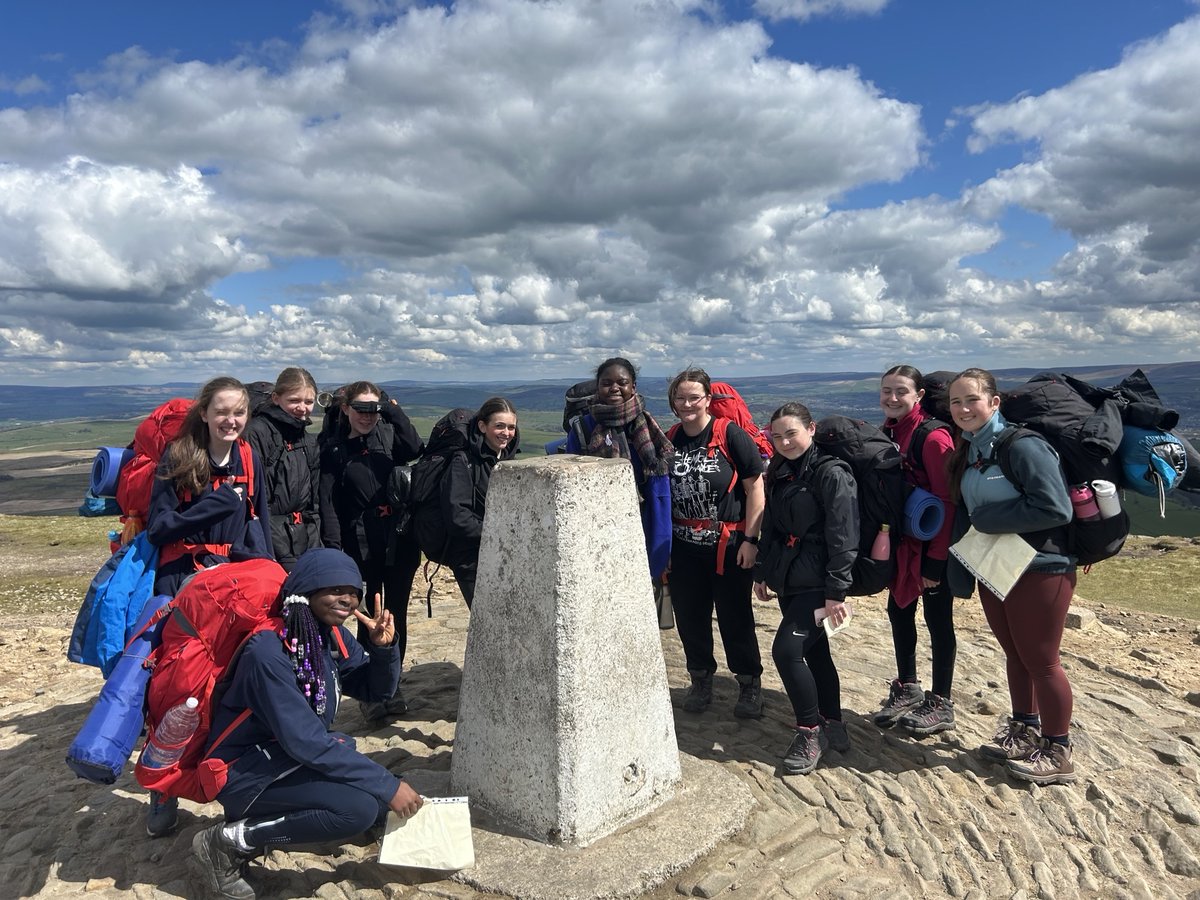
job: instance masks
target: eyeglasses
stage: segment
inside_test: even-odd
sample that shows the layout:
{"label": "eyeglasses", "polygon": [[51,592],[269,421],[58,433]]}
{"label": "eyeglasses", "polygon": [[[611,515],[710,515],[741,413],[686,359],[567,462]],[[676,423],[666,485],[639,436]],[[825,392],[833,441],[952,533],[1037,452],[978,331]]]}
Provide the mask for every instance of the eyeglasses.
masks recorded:
{"label": "eyeglasses", "polygon": [[674,403],[679,406],[686,406],[697,405],[706,399],[707,399],[707,395],[698,395],[682,396],[676,395],[674,398]]}

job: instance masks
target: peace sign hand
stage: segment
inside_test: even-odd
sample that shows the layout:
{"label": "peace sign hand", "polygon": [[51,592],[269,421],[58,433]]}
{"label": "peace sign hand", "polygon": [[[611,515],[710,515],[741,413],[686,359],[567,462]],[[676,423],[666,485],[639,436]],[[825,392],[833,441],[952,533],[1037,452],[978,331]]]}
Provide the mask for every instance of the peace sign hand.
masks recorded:
{"label": "peace sign hand", "polygon": [[368,629],[371,642],[377,646],[387,646],[393,642],[395,635],[395,627],[392,613],[385,608],[380,593],[375,593],[374,598],[374,604],[375,612],[374,616],[368,616],[356,608],[352,614]]}

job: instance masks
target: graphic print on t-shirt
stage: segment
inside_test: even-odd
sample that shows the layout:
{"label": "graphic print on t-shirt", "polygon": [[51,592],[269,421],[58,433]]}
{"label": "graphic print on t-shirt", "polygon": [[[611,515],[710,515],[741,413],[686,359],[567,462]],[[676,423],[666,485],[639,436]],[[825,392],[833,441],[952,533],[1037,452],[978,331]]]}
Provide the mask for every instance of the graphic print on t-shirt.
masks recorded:
{"label": "graphic print on t-shirt", "polygon": [[[671,476],[671,490],[673,526],[673,539],[701,546],[714,546],[719,539],[718,503],[725,492],[716,488],[714,483],[725,468],[725,476],[722,487],[728,484],[731,470],[719,455],[709,458],[706,445],[702,444],[692,450],[676,451]],[[695,526],[682,525],[679,520],[702,520],[708,523],[702,530]]]}

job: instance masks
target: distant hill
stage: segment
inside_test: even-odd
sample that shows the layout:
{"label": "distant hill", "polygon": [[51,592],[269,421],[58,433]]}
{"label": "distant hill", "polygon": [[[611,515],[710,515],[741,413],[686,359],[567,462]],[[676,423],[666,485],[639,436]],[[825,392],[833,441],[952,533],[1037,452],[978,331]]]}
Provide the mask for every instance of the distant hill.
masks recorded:
{"label": "distant hill", "polygon": [[[55,387],[0,386],[0,429],[51,421],[135,418],[143,415],[159,403],[174,396],[193,396],[199,384],[170,384],[153,386],[101,386]],[[875,372],[800,373],[737,378],[729,373],[713,372],[714,376],[730,381],[740,390],[757,418],[764,419],[783,401],[799,399],[820,416],[839,412],[873,421],[881,417],[877,402],[879,374]],[[523,414],[536,413],[539,420],[549,423],[561,415],[564,391],[579,378],[528,382],[435,382],[398,380],[380,383],[415,415],[434,415],[456,406],[475,408],[490,396],[507,396]],[[1181,412],[1181,433],[1200,435],[1200,362],[1141,365],[1167,405]],[[1115,385],[1138,365],[1060,368],[1097,385]],[[670,418],[666,398],[667,378],[644,375],[639,386],[653,413]],[[1043,369],[1018,368],[993,370],[1003,388],[1017,385]]]}

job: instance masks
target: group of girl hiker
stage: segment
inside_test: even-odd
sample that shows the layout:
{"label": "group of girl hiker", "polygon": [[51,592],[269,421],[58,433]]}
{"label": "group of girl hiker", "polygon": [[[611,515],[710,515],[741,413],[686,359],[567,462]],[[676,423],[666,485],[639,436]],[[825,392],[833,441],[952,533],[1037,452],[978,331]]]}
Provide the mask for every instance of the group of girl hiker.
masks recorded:
{"label": "group of girl hiker", "polygon": [[[329,730],[342,692],[359,699],[369,720],[401,715],[408,710],[398,687],[406,642],[407,603],[421,551],[394,526],[386,485],[393,468],[420,456],[424,446],[405,412],[372,382],[357,381],[339,392],[340,418],[318,441],[307,430],[318,388],[307,371],[291,367],[279,375],[269,406],[250,421],[250,393],[234,378],[216,378],[203,387],[179,434],[162,455],[146,535],[161,550],[156,591],[173,595],[191,573],[218,562],[272,556],[291,572],[284,586],[285,641],[259,636],[249,642],[213,720],[214,736],[243,709],[254,711],[222,746],[233,768],[220,796],[228,821],[198,833],[193,846],[199,875],[217,897],[253,897],[241,873],[246,860],[264,848],[351,836],[391,810],[410,815],[422,802],[413,790]],[[836,627],[850,614],[845,601],[859,548],[858,489],[848,465],[817,446],[813,416],[801,402],[784,403],[769,417],[770,464],[745,429],[711,412],[713,382],[702,369],[689,368],[672,379],[667,396],[678,423],[665,433],[642,403],[634,364],[614,357],[598,366],[595,402],[568,439],[568,451],[631,461],[653,578],[667,577],[690,680],[682,705],[687,712],[702,713],[714,700],[713,612],[738,690],[733,715],[751,719],[763,715],[762,666],[751,599],[776,597],[783,615],[771,651],[795,716],[795,730],[782,759],[785,774],[809,773],[829,749],[846,752],[851,744],[842,716],[839,679],[822,617]],[[885,429],[904,455],[906,478],[940,498],[946,513],[941,531],[927,541],[903,537],[887,601],[896,658],[896,676],[874,722],[924,736],[956,727],[951,690],[955,658],[952,598],[972,595],[976,583],[947,553],[951,539],[971,525],[984,532],[1019,534],[1039,552],[1004,601],[979,585],[985,616],[1005,653],[1012,714],[982,753],[1020,778],[1045,785],[1075,780],[1069,735],[1071,690],[1057,653],[1075,581],[1074,560],[1063,551],[1072,509],[1053,448],[1038,438],[1013,443],[1011,482],[993,462],[992,443],[1005,427],[994,377],[970,368],[949,381],[950,427],[927,427],[922,374],[909,365],[885,372],[879,389]],[[504,398],[492,398],[470,422],[468,445],[450,460],[440,499],[454,551],[447,559],[469,605],[473,596],[486,490],[493,467],[516,452],[516,409]],[[920,600],[934,657],[930,691],[922,690],[916,670],[916,608]],[[147,825],[151,835],[165,834],[175,826],[175,803],[153,795]],[[359,622],[356,641],[343,626],[353,615]],[[924,435],[919,453],[909,453],[918,430]],[[282,754],[261,750],[275,740]]]}
{"label": "group of girl hiker", "polygon": [[[392,469],[419,456],[424,446],[404,411],[371,382],[358,381],[343,388],[332,426],[319,438],[307,429],[317,396],[316,382],[306,370],[292,367],[279,374],[268,404],[251,417],[249,390],[237,379],[222,376],[205,383],[159,462],[146,525],[147,538],[160,552],[154,592],[174,596],[192,573],[221,562],[273,557],[289,572],[287,618],[294,641],[289,652],[277,640],[253,639],[240,660],[225,705],[256,710],[246,728],[253,744],[277,740],[294,762],[246,792],[246,782],[233,776],[219,798],[233,817],[260,816],[270,827],[203,832],[194,846],[217,896],[253,897],[239,871],[248,853],[263,846],[350,836],[375,821],[382,809],[415,810],[413,792],[328,730],[341,692],[358,699],[367,720],[380,721],[408,712],[398,684],[406,645],[407,604],[421,552],[412,538],[397,533],[386,490]],[[471,440],[451,461],[440,499],[453,558],[451,567],[468,601],[472,597],[488,477],[497,461],[515,452],[516,410],[509,401],[493,397],[470,422]],[[151,791],[146,828],[151,837],[171,833],[177,822],[177,799]],[[357,641],[343,639],[341,625],[353,612],[359,620]],[[374,618],[355,611],[363,596],[374,600]],[[290,666],[309,679],[304,686],[289,676]],[[222,753],[242,745],[226,740]],[[237,756],[238,771],[252,764]]]}
{"label": "group of girl hiker", "polygon": [[[750,435],[735,423],[712,414],[713,382],[702,369],[688,368],[671,380],[667,401],[679,422],[664,434],[637,394],[637,368],[625,358],[611,358],[597,367],[597,395],[580,429],[571,429],[567,452],[629,459],[633,466],[653,578],[666,571],[690,683],[681,705],[686,712],[703,712],[712,702],[715,671],[712,626],[714,609],[727,661],[739,687],[733,715],[751,719],[762,715],[761,662],[750,595],[778,601],[783,616],[772,644],[772,656],[795,716],[795,731],[782,759],[785,774],[812,772],[827,750],[848,751],[851,743],[842,717],[840,683],[823,618],[835,629],[850,615],[845,601],[860,548],[858,487],[849,465],[825,451],[815,442],[816,422],[802,402],[784,403],[770,417],[769,436],[775,452],[766,465]],[[1075,580],[1074,559],[1062,551],[1072,510],[1056,452],[1040,437],[1013,444],[1012,465],[1018,480],[1010,481],[994,463],[992,444],[1005,427],[994,377],[982,369],[968,369],[948,381],[949,422],[934,420],[923,404],[926,380],[914,366],[900,364],[884,373],[879,389],[884,431],[898,445],[908,483],[932,493],[943,505],[942,526],[930,539],[900,535],[887,601],[897,672],[873,722],[921,737],[956,728],[952,688],[956,652],[952,601],[973,595],[976,580],[949,553],[950,543],[973,525],[980,532],[1018,534],[1039,553],[1003,601],[979,584],[986,618],[1005,654],[1012,713],[982,753],[1018,778],[1045,785],[1075,781],[1069,734],[1071,689],[1058,655]],[[918,604],[922,607],[931,645],[930,690],[921,688],[916,663]]]}

